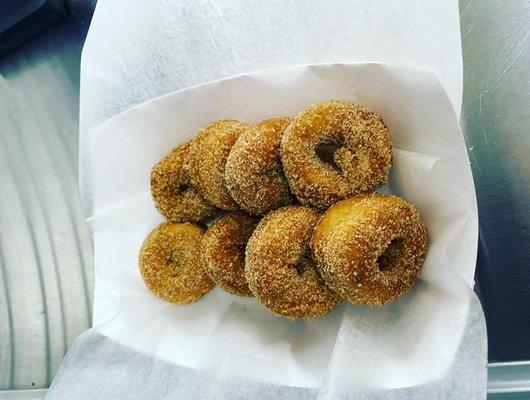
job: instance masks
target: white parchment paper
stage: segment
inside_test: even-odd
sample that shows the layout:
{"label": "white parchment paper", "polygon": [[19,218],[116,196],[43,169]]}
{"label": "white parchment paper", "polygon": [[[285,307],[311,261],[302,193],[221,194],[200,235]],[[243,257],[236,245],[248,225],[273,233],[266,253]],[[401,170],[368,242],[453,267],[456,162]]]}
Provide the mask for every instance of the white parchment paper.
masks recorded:
{"label": "white parchment paper", "polygon": [[293,65],[339,62],[369,62],[390,63],[422,68],[433,71],[441,82],[458,115],[461,107],[463,80],[459,9],[457,0],[288,0],[192,0],[106,0],[98,2],[83,50],[81,66],[80,133],[81,198],[85,209],[92,213],[92,203],[84,171],[87,138],[92,128],[117,114],[143,102],[184,88],[244,73]]}
{"label": "white parchment paper", "polygon": [[[219,379],[240,379],[276,385],[315,388],[327,393],[347,396],[361,392],[423,385],[444,378],[454,358],[463,334],[471,299],[477,240],[477,212],[472,177],[462,136],[451,103],[434,74],[423,70],[383,64],[332,64],[294,67],[238,76],[176,92],[141,105],[115,117],[95,128],[89,133],[87,175],[95,210],[89,220],[94,232],[96,279],[94,322],[98,330],[113,340],[139,351],[184,367],[213,374]],[[294,115],[309,104],[331,98],[352,100],[372,107],[383,116],[392,134],[396,159],[386,191],[402,196],[416,205],[429,229],[430,248],[421,277],[410,293],[396,303],[373,309],[345,304],[321,319],[292,322],[272,315],[254,300],[231,296],[216,288],[196,303],[183,306],[167,304],[154,297],[143,284],[137,266],[137,254],[144,237],[162,219],[153,207],[149,192],[149,176],[152,166],[175,145],[192,137],[201,126],[215,119],[232,117],[251,124],[276,115]],[[486,355],[468,354],[485,360]]]}

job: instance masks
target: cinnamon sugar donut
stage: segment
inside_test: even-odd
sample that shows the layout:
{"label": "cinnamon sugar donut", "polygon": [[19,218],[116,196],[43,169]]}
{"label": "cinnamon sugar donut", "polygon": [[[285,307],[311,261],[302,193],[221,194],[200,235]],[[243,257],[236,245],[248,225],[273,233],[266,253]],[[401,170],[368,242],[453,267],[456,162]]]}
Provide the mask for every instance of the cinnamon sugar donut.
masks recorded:
{"label": "cinnamon sugar donut", "polygon": [[203,269],[200,260],[200,247],[204,229],[193,224],[189,223],[176,224],[164,222],[153,229],[144,241],[139,254],[139,265],[142,278],[149,289],[158,297],[166,301],[174,303],[188,303],[196,300],[212,288],[214,284]]}
{"label": "cinnamon sugar donut", "polygon": [[150,180],[152,196],[154,200],[155,206],[160,213],[169,220],[173,222],[197,222],[211,216],[215,212],[215,208],[192,187],[190,179],[186,165],[187,165],[191,140],[176,147],[153,167]]}
{"label": "cinnamon sugar donut", "polygon": [[241,134],[232,148],[227,160],[225,170],[225,179],[227,187],[233,199],[246,211],[255,215],[262,215],[272,210],[292,203],[294,199],[290,192],[288,184],[283,171],[280,156],[280,142],[284,131],[293,119],[285,117],[280,117],[263,121],[249,128]]}
{"label": "cinnamon sugar donut", "polygon": [[190,151],[189,173],[191,178],[191,182],[198,192],[212,204],[217,207],[226,210],[237,210],[239,207],[230,195],[226,187],[224,179],[224,171],[227,157],[232,147],[239,136],[247,127],[245,124],[234,120],[219,120],[208,125],[201,129],[191,146]]}
{"label": "cinnamon sugar donut", "polygon": [[318,272],[310,254],[309,242],[314,226],[318,219],[318,213],[308,207],[300,206],[288,206],[271,212],[258,224],[247,245],[245,263],[245,274],[251,291],[262,304],[274,313],[290,318],[310,318],[324,315],[334,308],[340,301],[340,297],[329,289]]}
{"label": "cinnamon sugar donut", "polygon": [[427,243],[427,230],[419,214],[413,206],[399,197],[374,193],[361,195],[340,201],[327,210],[317,223],[311,241],[311,245],[313,257],[327,285],[346,299],[353,303],[373,306],[396,300],[410,289],[420,273],[426,255]]}
{"label": "cinnamon sugar donut", "polygon": [[220,287],[229,293],[236,295],[248,297],[252,297],[245,275],[244,267],[245,265],[245,249],[248,241],[259,220],[246,214],[235,212],[231,212],[217,219],[207,230],[203,238],[201,251],[203,267],[213,281]]}
{"label": "cinnamon sugar donut", "polygon": [[[323,209],[341,199],[358,193],[370,191],[383,184],[387,179],[392,162],[392,146],[389,132],[380,116],[370,109],[351,102],[334,100],[315,104],[298,114],[286,130],[281,141],[281,154],[284,170],[292,190],[301,203]],[[324,149],[323,155],[319,152]]]}

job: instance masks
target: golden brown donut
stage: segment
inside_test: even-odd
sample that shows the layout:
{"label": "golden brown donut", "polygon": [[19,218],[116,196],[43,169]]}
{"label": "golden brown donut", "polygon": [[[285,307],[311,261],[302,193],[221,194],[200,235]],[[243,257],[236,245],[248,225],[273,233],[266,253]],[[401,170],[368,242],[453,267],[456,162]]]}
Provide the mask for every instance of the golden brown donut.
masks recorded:
{"label": "golden brown donut", "polygon": [[151,191],[154,202],[157,209],[164,217],[173,222],[197,222],[211,216],[215,212],[215,208],[192,187],[189,175],[186,167],[188,160],[189,151],[191,144],[191,140],[174,148],[171,153],[158,162],[153,168],[151,174]]}
{"label": "golden brown donut", "polygon": [[201,129],[191,146],[190,153],[189,171],[192,184],[202,196],[215,206],[225,210],[236,210],[240,208],[230,195],[226,187],[224,179],[224,171],[227,157],[232,147],[239,136],[247,127],[245,124],[234,120],[219,120],[208,125]]}
{"label": "golden brown donut", "polygon": [[328,286],[352,303],[368,305],[380,305],[397,299],[409,290],[420,273],[426,255],[427,245],[427,230],[419,214],[413,206],[400,197],[374,193],[360,195],[340,201],[327,210],[316,225],[311,241],[312,254],[322,275]]}
{"label": "golden brown donut", "polygon": [[142,245],[139,256],[139,266],[142,277],[148,288],[158,297],[166,301],[174,303],[186,303],[194,301],[212,288],[214,284],[203,269],[200,260],[200,248],[204,229],[190,223],[173,224],[168,222],[164,222],[153,229]]}
{"label": "golden brown donut", "polygon": [[314,226],[318,219],[318,213],[308,207],[300,206],[286,206],[270,213],[258,224],[247,245],[245,263],[245,274],[251,291],[262,304],[274,313],[290,318],[302,318],[306,319],[323,315],[333,309],[340,301],[340,297],[329,289],[318,272],[310,254],[309,242]]}
{"label": "golden brown donut", "polygon": [[[292,190],[301,203],[323,209],[341,199],[358,193],[370,191],[384,183],[387,179],[392,162],[392,148],[390,134],[381,117],[369,108],[350,102],[334,100],[315,104],[298,114],[286,130],[281,141],[281,154],[284,170]],[[328,158],[325,163],[321,158]]]}
{"label": "golden brown donut", "polygon": [[225,179],[227,187],[233,199],[246,211],[255,215],[262,215],[272,210],[292,203],[294,199],[290,192],[288,184],[283,171],[280,156],[280,142],[284,131],[293,119],[285,117],[280,117],[262,121],[256,125],[249,128],[241,134],[232,148],[227,160],[225,170]]}
{"label": "golden brown donut", "polygon": [[240,296],[251,297],[252,295],[249,289],[244,270],[246,244],[257,224],[259,220],[246,214],[238,212],[231,212],[217,219],[207,230],[203,238],[201,250],[203,267],[213,281],[220,287],[229,293]]}

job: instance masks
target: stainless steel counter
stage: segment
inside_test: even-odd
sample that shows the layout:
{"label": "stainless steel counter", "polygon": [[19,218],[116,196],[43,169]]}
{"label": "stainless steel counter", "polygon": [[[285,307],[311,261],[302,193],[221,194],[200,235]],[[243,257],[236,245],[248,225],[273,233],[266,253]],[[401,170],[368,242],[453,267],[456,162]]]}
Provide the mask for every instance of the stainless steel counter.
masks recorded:
{"label": "stainless steel counter", "polygon": [[480,241],[476,274],[477,290],[486,313],[489,343],[489,361],[502,361],[530,360],[530,110],[530,39],[530,1],[520,0],[507,2],[466,0],[461,3],[461,22],[464,68],[464,93],[461,123],[465,134],[475,181],[479,209]]}
{"label": "stainless steel counter", "polygon": [[[90,324],[93,273],[91,244],[77,196],[77,171],[79,72],[80,54],[93,2],[78,0],[70,10],[72,18],[21,49],[0,60],[0,262],[0,389],[47,387],[70,342]],[[463,0],[460,5],[464,66],[464,95],[462,118],[477,190],[480,219],[480,245],[476,277],[477,286],[487,317],[491,361],[530,360],[530,174],[529,89],[530,82],[529,51],[530,2],[519,0],[508,2]],[[499,392],[512,390],[502,382],[517,382],[518,387],[524,387],[526,366],[492,367],[492,387]]]}
{"label": "stainless steel counter", "polygon": [[87,27],[78,20],[62,23],[28,45],[0,59],[0,389],[48,387],[68,347],[79,334],[90,326],[93,282],[93,263],[91,242],[78,198],[77,180],[78,156],[79,72],[80,54]]}

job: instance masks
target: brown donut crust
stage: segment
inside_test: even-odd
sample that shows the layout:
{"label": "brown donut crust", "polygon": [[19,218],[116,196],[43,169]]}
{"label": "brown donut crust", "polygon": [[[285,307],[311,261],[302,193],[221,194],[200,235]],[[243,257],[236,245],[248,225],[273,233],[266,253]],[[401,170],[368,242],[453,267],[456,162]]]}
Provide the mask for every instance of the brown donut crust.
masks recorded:
{"label": "brown donut crust", "polygon": [[262,121],[256,125],[250,127],[241,134],[232,148],[227,160],[225,170],[225,179],[227,187],[233,199],[246,211],[255,215],[263,215],[270,211],[294,203],[294,198],[291,193],[283,171],[280,155],[280,142],[284,131],[291,122],[293,118],[279,117]]}
{"label": "brown donut crust", "polygon": [[[386,182],[393,159],[390,134],[382,118],[371,109],[348,101],[331,100],[326,102],[314,104],[298,114],[286,130],[281,141],[281,154],[284,170],[292,191],[302,204],[324,209],[339,200],[358,193],[371,191]],[[317,154],[317,148],[322,145],[334,145],[338,146],[331,156],[336,167],[322,161]]]}
{"label": "brown donut crust", "polygon": [[427,250],[427,230],[419,214],[412,205],[399,197],[374,193],[360,195],[340,201],[327,210],[317,223],[311,241],[312,255],[327,285],[347,300],[353,303],[374,306],[397,300],[410,289],[420,274]]}
{"label": "brown donut crust", "polygon": [[340,301],[339,296],[328,288],[325,284],[310,256],[309,240],[318,218],[319,214],[310,208],[302,206],[286,206],[270,213],[258,224],[247,245],[245,263],[245,274],[251,291],[260,302],[271,311],[279,315],[289,318],[302,318],[306,319],[324,315],[333,309]]}
{"label": "brown donut crust", "polygon": [[224,171],[227,158],[232,147],[239,136],[248,126],[236,120],[219,120],[207,125],[200,130],[192,144],[190,149],[189,172],[192,184],[200,194],[215,206],[222,209],[231,211],[239,209],[238,204],[233,200],[228,191],[224,179]]}
{"label": "brown donut crust", "polygon": [[248,241],[259,220],[241,212],[232,212],[226,214],[218,219],[207,229],[202,241],[202,245],[201,254],[203,267],[213,281],[220,287],[228,293],[245,297],[252,297],[245,275],[245,249]]}
{"label": "brown donut crust", "polygon": [[187,166],[191,141],[188,141],[174,148],[171,153],[160,160],[152,169],[150,181],[151,191],[155,206],[159,212],[171,222],[197,222],[209,217],[215,213],[215,208],[191,186],[191,181],[188,173]]}
{"label": "brown donut crust", "polygon": [[184,304],[194,301],[210,290],[215,285],[203,269],[200,260],[200,248],[204,229],[191,223],[182,223],[176,224],[164,222],[153,229],[144,241],[139,254],[139,266],[142,277],[148,288],[158,297],[168,302]]}

